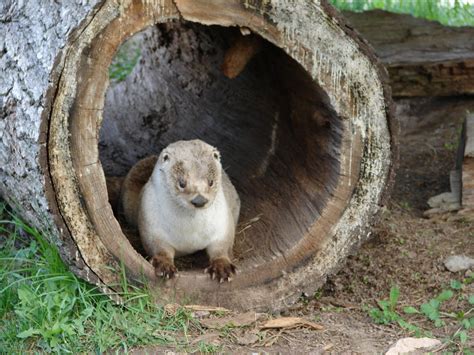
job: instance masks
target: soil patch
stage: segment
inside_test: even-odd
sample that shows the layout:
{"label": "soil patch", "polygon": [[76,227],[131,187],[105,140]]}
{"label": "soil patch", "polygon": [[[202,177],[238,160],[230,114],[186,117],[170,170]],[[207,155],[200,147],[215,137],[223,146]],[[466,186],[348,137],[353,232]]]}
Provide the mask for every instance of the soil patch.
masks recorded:
{"label": "soil patch", "polygon": [[[426,202],[428,198],[449,190],[449,171],[454,168],[455,157],[462,121],[467,110],[474,111],[474,99],[464,98],[421,98],[399,100],[396,107],[397,117],[400,122],[400,159],[397,177],[391,199],[382,214],[379,222],[374,229],[373,238],[361,247],[357,254],[349,258],[346,264],[339,273],[329,278],[324,288],[315,295],[302,295],[301,301],[283,314],[274,316],[300,316],[324,326],[324,330],[318,331],[304,328],[257,331],[256,325],[244,328],[230,328],[213,338],[214,349],[232,352],[268,352],[337,353],[348,352],[364,354],[383,353],[398,339],[412,334],[395,324],[378,325],[368,316],[368,309],[376,307],[378,300],[387,299],[392,285],[400,288],[400,297],[396,309],[404,318],[424,331],[441,340],[445,339],[456,332],[458,325],[455,319],[446,318],[444,327],[436,327],[428,319],[403,314],[403,306],[419,307],[424,303],[437,296],[442,290],[450,287],[451,280],[461,280],[467,276],[462,273],[454,274],[446,270],[442,262],[447,256],[459,254],[474,256],[474,225],[452,213],[433,219],[424,219],[421,214],[428,208]],[[474,293],[474,283],[464,285],[458,296],[443,303],[442,309],[454,312],[466,309],[466,295]],[[443,350],[461,351],[459,344],[447,343]],[[249,339],[248,333],[258,334],[258,339],[250,335],[253,344],[242,345],[242,339]],[[471,338],[469,343],[463,346],[468,348],[474,346]]]}

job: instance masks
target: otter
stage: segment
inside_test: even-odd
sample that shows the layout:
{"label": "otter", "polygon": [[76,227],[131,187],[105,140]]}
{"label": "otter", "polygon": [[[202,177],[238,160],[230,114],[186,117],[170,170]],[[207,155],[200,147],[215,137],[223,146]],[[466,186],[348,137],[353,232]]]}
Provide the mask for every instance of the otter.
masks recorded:
{"label": "otter", "polygon": [[169,144],[159,155],[146,158],[138,162],[128,173],[123,184],[121,196],[123,214],[130,225],[138,228],[141,241],[145,250],[150,257],[157,276],[172,278],[177,272],[174,262],[174,257],[190,254],[200,250],[206,250],[211,264],[204,270],[220,282],[231,281],[236,269],[231,261],[235,232],[240,210],[240,200],[236,190],[221,165],[219,151],[214,147],[200,140],[182,141]]}

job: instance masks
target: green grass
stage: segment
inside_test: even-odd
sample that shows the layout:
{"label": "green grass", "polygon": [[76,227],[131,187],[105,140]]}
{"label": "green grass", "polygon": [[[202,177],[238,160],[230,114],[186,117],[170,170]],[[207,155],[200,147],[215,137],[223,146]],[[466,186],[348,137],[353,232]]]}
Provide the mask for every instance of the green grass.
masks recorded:
{"label": "green grass", "polygon": [[[449,324],[449,329],[453,329],[443,340],[448,349],[468,354],[469,352],[468,344],[470,343],[474,326],[474,295],[470,295],[465,292],[473,281],[473,277],[466,277],[462,281],[456,280],[451,280],[449,287],[445,287],[437,296],[423,303],[419,307],[409,306],[403,307],[403,312],[398,311],[398,303],[400,295],[399,287],[393,286],[390,291],[388,300],[381,300],[377,302],[377,307],[369,308],[368,313],[374,322],[382,325],[395,324],[418,337],[422,336],[433,337],[433,332],[438,328],[448,329],[447,325]],[[451,304],[452,310],[446,304],[451,299],[456,300],[455,305]]]}
{"label": "green grass", "polygon": [[[6,211],[4,205],[0,203],[0,246],[0,353],[11,353],[37,351],[64,353],[91,352],[103,352],[109,349],[127,350],[134,346],[152,344],[188,349],[187,335],[192,330],[200,332],[200,327],[192,318],[189,312],[181,309],[171,316],[166,314],[162,308],[154,304],[150,296],[145,290],[132,289],[120,295],[124,300],[124,305],[118,306],[105,296],[95,287],[79,279],[67,269],[56,250],[50,246],[43,236],[36,230],[28,226],[14,215]],[[199,348],[206,349],[206,344],[200,344]]]}
{"label": "green grass", "polygon": [[141,55],[141,48],[132,41],[130,42],[126,42],[120,47],[111,64],[109,68],[109,78],[115,82],[119,82],[125,80],[127,76],[131,73],[133,69],[136,65]]}
{"label": "green grass", "polygon": [[452,26],[474,26],[474,4],[469,4],[464,0],[453,0],[450,4],[446,1],[434,0],[330,0],[331,3],[340,10],[346,10],[360,12],[375,9],[380,9],[392,12],[410,14],[414,16],[440,22],[445,25]]}

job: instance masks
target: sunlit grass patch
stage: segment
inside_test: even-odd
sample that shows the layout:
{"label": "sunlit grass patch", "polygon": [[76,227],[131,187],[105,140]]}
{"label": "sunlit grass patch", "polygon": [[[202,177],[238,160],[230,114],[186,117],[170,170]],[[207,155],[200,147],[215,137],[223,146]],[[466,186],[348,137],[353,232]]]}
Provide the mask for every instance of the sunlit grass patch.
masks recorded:
{"label": "sunlit grass patch", "polygon": [[117,305],[95,287],[77,278],[65,265],[57,252],[36,229],[29,227],[14,215],[5,211],[4,205],[0,205],[2,219],[0,223],[0,348],[2,353],[30,351],[51,351],[63,353],[74,352],[101,352],[115,348],[128,349],[135,346],[150,344],[184,348],[188,345],[187,335],[190,330],[199,330],[199,326],[185,309],[180,309],[172,315],[167,314],[162,307],[157,306],[145,290],[128,287],[129,291],[119,294],[124,301],[123,305]]}
{"label": "sunlit grass patch", "polygon": [[403,13],[410,14],[416,17],[424,18],[430,20],[437,21],[445,25],[454,26],[474,26],[474,5],[472,1],[466,0],[375,0],[329,0],[333,5],[341,10],[346,10],[360,12],[375,9],[379,9],[397,13]]}
{"label": "sunlit grass patch", "polygon": [[109,68],[109,76],[112,81],[117,82],[123,81],[132,71],[138,62],[141,55],[141,41],[135,41],[131,40],[126,42],[120,47],[113,60]]}

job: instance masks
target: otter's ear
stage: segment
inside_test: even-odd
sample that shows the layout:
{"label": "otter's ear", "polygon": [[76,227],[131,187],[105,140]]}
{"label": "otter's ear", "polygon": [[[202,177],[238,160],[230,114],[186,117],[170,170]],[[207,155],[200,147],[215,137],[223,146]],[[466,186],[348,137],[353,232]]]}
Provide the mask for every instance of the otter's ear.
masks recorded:
{"label": "otter's ear", "polygon": [[216,160],[220,161],[220,153],[216,150],[213,151],[213,156]]}
{"label": "otter's ear", "polygon": [[169,161],[170,160],[169,153],[167,152],[163,152],[162,155],[161,159],[163,163],[165,163]]}

